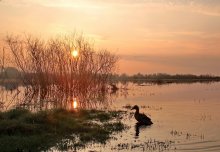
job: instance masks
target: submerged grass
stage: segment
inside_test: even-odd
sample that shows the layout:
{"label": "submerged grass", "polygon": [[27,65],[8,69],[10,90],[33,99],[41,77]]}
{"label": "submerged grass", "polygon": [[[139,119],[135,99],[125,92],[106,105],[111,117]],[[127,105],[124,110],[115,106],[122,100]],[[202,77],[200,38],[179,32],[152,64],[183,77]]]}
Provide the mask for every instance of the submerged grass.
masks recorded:
{"label": "submerged grass", "polygon": [[[120,122],[120,112],[115,111],[111,112],[95,110],[87,110],[69,111],[62,109],[51,110],[34,113],[24,109],[15,109],[5,112],[0,112],[0,149],[4,151],[38,151],[47,150],[50,148],[55,146],[58,149],[66,150],[70,147],[78,148],[81,146],[85,146],[86,143],[90,142],[94,142],[105,143],[110,137],[113,132],[119,132],[125,129],[125,125]],[[65,142],[66,140],[70,141],[69,146],[65,146]],[[117,121],[110,121],[115,120]]]}

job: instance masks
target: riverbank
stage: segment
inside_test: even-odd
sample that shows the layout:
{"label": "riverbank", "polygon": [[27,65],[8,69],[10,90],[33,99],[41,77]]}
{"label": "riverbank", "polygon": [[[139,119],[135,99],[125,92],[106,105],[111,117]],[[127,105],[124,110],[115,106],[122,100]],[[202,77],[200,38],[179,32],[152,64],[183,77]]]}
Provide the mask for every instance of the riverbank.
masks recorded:
{"label": "riverbank", "polygon": [[110,138],[112,133],[119,132],[123,131],[126,127],[121,121],[121,116],[123,112],[119,111],[110,111],[88,110],[77,110],[69,111],[62,109],[43,111],[33,113],[27,110],[23,109],[14,109],[9,111],[0,113],[0,149],[6,151],[41,151],[50,149],[52,147],[62,150],[71,150],[84,147],[87,143],[91,142],[98,143],[104,143]]}

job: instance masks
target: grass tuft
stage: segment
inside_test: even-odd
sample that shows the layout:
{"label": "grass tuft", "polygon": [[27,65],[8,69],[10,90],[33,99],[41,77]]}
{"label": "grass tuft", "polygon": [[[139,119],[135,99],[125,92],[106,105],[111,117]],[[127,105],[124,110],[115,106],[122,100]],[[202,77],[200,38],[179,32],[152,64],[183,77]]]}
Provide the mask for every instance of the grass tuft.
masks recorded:
{"label": "grass tuft", "polygon": [[[125,126],[118,119],[120,116],[120,112],[108,112],[96,110],[88,110],[68,111],[63,109],[49,110],[45,111],[41,111],[34,113],[24,109],[14,109],[9,111],[0,113],[0,149],[4,151],[30,151],[42,151],[47,150],[54,146],[58,148],[56,149],[69,150],[67,144],[64,139],[72,141],[72,147],[83,147],[86,143],[91,142],[105,143],[110,137],[113,132],[119,132],[125,129]],[[79,137],[79,141],[74,140]],[[117,120],[117,122],[111,120]]]}

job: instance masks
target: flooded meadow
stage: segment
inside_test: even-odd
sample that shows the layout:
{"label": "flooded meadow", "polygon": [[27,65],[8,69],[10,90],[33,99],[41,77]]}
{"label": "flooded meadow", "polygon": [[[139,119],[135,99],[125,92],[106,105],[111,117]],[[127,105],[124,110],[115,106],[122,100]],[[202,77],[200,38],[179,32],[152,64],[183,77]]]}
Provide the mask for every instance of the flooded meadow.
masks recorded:
{"label": "flooded meadow", "polygon": [[[109,110],[118,110],[122,111],[121,120],[126,126],[125,130],[121,132],[114,132],[109,140],[103,144],[101,143],[92,142],[83,147],[74,148],[78,151],[193,151],[220,151],[220,110],[219,112],[220,104],[220,82],[216,83],[212,83],[168,84],[164,85],[144,84],[139,85],[134,83],[130,83],[125,85],[120,85],[119,89],[116,93],[111,93],[105,98],[106,102],[102,106],[96,105],[96,109]],[[140,108],[140,112],[145,114],[152,119],[154,125],[148,126],[138,126],[134,117],[134,113],[131,109],[133,105],[138,105]],[[4,91],[2,86],[1,98],[7,99],[8,103],[7,108],[13,107],[12,100],[20,100],[19,93],[22,97],[22,87],[18,87],[17,90],[11,91]],[[61,151],[56,145],[47,150],[50,151]],[[36,111],[37,107],[30,106],[32,111]],[[46,108],[53,106],[49,104]],[[71,141],[67,143],[71,145]]]}

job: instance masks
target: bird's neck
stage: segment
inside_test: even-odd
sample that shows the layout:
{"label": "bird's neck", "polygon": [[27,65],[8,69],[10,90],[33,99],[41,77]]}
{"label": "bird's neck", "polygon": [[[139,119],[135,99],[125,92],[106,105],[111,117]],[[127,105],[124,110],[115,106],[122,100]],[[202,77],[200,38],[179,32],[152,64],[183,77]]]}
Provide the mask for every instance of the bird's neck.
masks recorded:
{"label": "bird's neck", "polygon": [[136,112],[134,113],[139,114],[139,109],[136,109]]}

